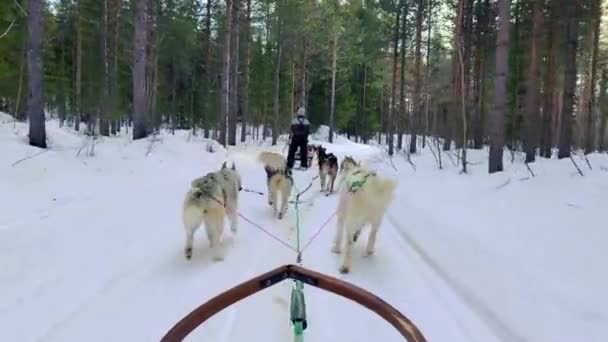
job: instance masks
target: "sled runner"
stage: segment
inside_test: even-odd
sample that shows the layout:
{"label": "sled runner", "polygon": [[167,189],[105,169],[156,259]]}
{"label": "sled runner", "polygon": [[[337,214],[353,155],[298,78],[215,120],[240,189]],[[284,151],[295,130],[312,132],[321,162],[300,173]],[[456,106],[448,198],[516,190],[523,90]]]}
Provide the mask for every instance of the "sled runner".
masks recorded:
{"label": "sled runner", "polygon": [[[200,306],[183,318],[166,333],[160,342],[177,342],[181,341],[200,325],[214,315],[231,305],[245,298],[287,279],[292,279],[301,284],[304,283],[347,298],[356,302],[379,315],[388,322],[409,342],[426,342],[425,338],[414,324],[399,311],[378,297],[363,289],[338,279],[294,265],[284,265],[234,287],[218,295]],[[294,298],[294,293],[292,293],[292,323],[300,325],[301,329],[306,329],[305,306],[302,305],[294,310],[293,306]],[[296,301],[299,301],[296,294]]]}

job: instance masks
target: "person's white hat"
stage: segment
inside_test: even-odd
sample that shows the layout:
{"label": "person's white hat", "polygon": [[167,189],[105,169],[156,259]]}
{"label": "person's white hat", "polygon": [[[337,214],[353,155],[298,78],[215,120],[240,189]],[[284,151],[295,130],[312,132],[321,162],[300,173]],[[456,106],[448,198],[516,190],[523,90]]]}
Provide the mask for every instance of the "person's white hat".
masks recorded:
{"label": "person's white hat", "polygon": [[300,107],[297,111],[297,116],[305,116],[305,109],[302,107]]}

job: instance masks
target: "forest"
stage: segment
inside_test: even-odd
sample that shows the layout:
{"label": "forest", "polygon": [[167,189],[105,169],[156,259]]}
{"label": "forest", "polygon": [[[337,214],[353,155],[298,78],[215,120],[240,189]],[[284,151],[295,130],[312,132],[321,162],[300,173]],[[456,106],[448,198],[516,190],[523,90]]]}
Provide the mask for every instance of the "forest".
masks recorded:
{"label": "forest", "polygon": [[466,150],[489,147],[489,173],[502,171],[504,153],[525,153],[525,163],[533,163],[536,158],[570,158],[576,153],[605,152],[608,148],[608,37],[604,17],[606,4],[599,0],[132,0],[6,0],[0,2],[0,110],[29,123],[29,144],[46,149],[45,120],[52,116],[67,126],[93,136],[112,136],[122,129],[130,130],[133,140],[145,138],[162,129],[185,129],[227,145],[236,145],[238,140],[271,138],[275,145],[280,134],[286,133],[296,108],[304,107],[313,126],[329,125],[331,139],[336,132],[358,142],[386,144],[388,155],[418,153],[427,145],[440,157],[442,152],[455,150],[466,173]]}

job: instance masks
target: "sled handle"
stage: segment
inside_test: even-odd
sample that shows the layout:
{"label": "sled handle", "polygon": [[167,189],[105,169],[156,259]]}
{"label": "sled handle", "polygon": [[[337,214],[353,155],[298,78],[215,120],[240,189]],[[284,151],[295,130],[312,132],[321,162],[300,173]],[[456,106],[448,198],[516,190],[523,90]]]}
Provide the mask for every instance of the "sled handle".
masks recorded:
{"label": "sled handle", "polygon": [[425,338],[419,330],[411,321],[395,308],[377,296],[359,287],[338,279],[294,265],[284,265],[238,285],[216,296],[200,306],[183,318],[170,329],[161,340],[161,342],[180,342],[195,329],[211,317],[229,306],[264,289],[274,285],[286,279],[294,279],[352,300],[374,312],[388,322],[409,342],[426,342]]}

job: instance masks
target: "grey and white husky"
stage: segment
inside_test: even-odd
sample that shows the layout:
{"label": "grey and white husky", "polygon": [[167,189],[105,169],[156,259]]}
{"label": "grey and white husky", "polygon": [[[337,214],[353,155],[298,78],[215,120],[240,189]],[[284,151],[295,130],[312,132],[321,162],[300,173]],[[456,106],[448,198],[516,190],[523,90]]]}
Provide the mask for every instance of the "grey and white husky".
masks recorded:
{"label": "grey and white husky", "polygon": [[186,233],[186,240],[184,252],[186,259],[191,259],[194,234],[204,221],[206,231],[214,261],[224,260],[223,251],[220,245],[223,236],[225,216],[229,218],[231,231],[236,234],[238,227],[238,194],[242,188],[241,177],[234,164],[229,169],[224,161],[221,170],[209,173],[203,177],[198,178],[192,181],[191,188],[187,193],[184,200],[182,210],[182,219]]}

